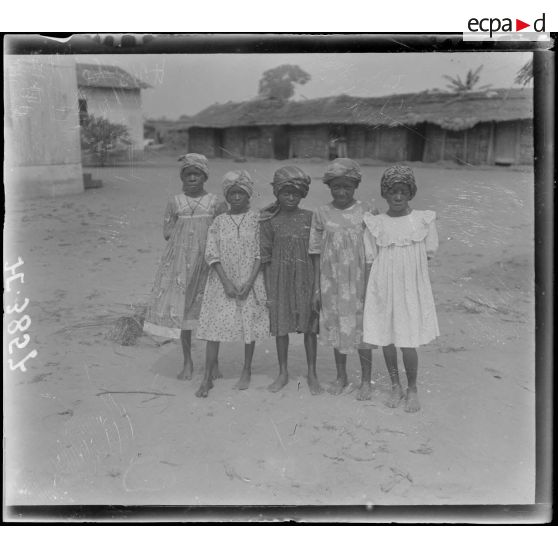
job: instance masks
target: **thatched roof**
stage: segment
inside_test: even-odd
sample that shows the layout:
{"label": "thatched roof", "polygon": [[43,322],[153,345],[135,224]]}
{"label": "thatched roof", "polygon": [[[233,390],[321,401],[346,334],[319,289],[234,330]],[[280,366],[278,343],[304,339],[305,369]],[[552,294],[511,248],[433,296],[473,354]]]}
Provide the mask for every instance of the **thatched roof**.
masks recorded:
{"label": "thatched roof", "polygon": [[372,126],[383,126],[414,125],[427,122],[452,130],[468,129],[480,122],[528,119],[533,118],[532,89],[498,89],[488,91],[460,94],[438,91],[370,98],[340,96],[301,101],[282,102],[262,99],[238,103],[215,104],[194,115],[189,122],[177,124],[177,128],[207,127],[212,128],[275,125],[285,125],[354,124]]}
{"label": "thatched roof", "polygon": [[78,87],[110,88],[113,89],[140,89],[152,87],[150,85],[134,77],[122,69],[116,66],[95,64],[77,63],[76,66]]}

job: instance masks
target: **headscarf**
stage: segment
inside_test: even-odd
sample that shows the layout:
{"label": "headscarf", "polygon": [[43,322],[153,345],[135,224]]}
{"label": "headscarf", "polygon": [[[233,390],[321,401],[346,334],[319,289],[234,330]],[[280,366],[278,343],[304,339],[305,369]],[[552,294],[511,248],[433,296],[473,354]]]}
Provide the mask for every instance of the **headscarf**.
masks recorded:
{"label": "headscarf", "polygon": [[224,175],[222,185],[224,195],[226,199],[229,190],[234,186],[237,186],[243,189],[251,198],[253,194],[254,183],[248,172],[244,170],[236,170],[228,172]]}
{"label": "headscarf", "polygon": [[329,164],[322,179],[325,184],[329,184],[329,182],[335,178],[342,177],[346,177],[355,180],[359,184],[362,178],[360,166],[356,161],[346,158],[337,158]]}
{"label": "headscarf", "polygon": [[[307,196],[311,179],[306,173],[296,166],[285,166],[278,169],[274,174],[273,180],[271,184],[273,188],[273,194],[277,197],[283,188],[290,186],[294,187],[300,194],[303,198]],[[279,213],[280,209],[280,205],[278,199],[276,201],[263,208],[260,213],[260,220],[263,221],[270,219]]]}
{"label": "headscarf", "polygon": [[411,199],[416,195],[417,189],[414,175],[412,170],[410,167],[397,164],[386,169],[383,174],[381,180],[381,194],[384,198],[386,192],[397,183],[405,184],[409,186],[411,195]]}
{"label": "headscarf", "polygon": [[180,176],[182,176],[183,171],[187,168],[193,167],[200,171],[204,174],[207,180],[209,176],[208,160],[204,155],[195,153],[189,153],[178,158],[178,161],[181,162],[180,172]]}
{"label": "headscarf", "polygon": [[297,190],[303,198],[307,196],[311,179],[306,173],[296,166],[285,166],[278,169],[274,174],[272,183],[274,196],[277,196],[284,187],[291,186],[297,189]]}

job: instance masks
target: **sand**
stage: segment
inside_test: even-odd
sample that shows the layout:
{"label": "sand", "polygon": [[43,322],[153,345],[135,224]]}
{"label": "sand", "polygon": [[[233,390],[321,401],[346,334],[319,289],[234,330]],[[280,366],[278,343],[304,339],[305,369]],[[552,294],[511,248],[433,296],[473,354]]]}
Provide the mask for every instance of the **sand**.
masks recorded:
{"label": "sand", "polygon": [[[242,366],[243,346],[223,343],[220,358],[223,375],[205,401],[193,396],[201,380],[205,347],[199,340],[194,346],[195,377],[190,383],[175,379],[181,365],[180,344],[142,336],[133,346],[122,346],[106,338],[113,322],[145,304],[163,248],[162,219],[167,197],[180,189],[174,158],[156,155],[135,166],[88,169],[104,186],[78,195],[28,200],[8,199],[4,258],[9,264],[22,257],[24,278],[18,299],[29,297],[30,345],[13,356],[20,358],[33,348],[39,355],[27,361],[27,373],[5,367],[6,504],[117,504],[244,505],[526,504],[534,502],[535,448],[533,214],[533,170],[420,167],[416,172],[419,189],[412,207],[437,210],[441,247],[430,269],[441,332],[439,340],[419,350],[419,392],[423,409],[415,415],[384,406],[389,383],[381,351],[373,351],[374,394],[370,401],[356,402],[354,390],[360,381],[357,356],[348,357],[350,385],[342,395],[310,396],[304,376],[305,358],[301,336],[291,336],[289,385],[277,395],[265,390],[278,372],[273,338],[256,346],[251,387],[242,393],[232,389]],[[234,168],[247,168],[259,187],[252,206],[259,207],[272,200],[269,182],[279,161],[236,162],[212,160],[208,190],[220,192],[220,176]],[[307,209],[328,201],[328,192],[320,180],[324,162],[300,162],[313,178],[310,195],[303,204]],[[377,191],[383,167],[367,166],[357,196],[386,208]],[[318,347],[318,376],[324,385],[336,376],[331,349]]]}

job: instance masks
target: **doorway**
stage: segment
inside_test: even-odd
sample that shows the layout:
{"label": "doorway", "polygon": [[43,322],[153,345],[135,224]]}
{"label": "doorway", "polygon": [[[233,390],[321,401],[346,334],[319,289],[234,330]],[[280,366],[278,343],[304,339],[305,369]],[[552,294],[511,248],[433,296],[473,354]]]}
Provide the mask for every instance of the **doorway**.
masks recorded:
{"label": "doorway", "polygon": [[273,133],[273,150],[275,158],[281,160],[289,158],[290,145],[289,130],[289,126],[278,126]]}
{"label": "doorway", "polygon": [[407,160],[412,161],[422,161],[423,159],[425,146],[426,132],[426,124],[420,124],[407,130]]}

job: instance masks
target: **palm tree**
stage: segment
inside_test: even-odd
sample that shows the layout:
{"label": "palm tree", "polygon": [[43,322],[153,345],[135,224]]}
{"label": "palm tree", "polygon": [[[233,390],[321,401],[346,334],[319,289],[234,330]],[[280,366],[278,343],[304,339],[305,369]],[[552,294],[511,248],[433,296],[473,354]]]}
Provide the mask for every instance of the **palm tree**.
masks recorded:
{"label": "palm tree", "polygon": [[476,70],[468,70],[464,80],[459,76],[452,77],[447,75],[442,75],[449,83],[447,86],[452,92],[459,93],[469,92],[475,89],[480,90],[484,90],[488,89],[492,86],[491,84],[478,87],[476,86],[480,79],[480,73],[484,65],[480,65]]}
{"label": "palm tree", "polygon": [[518,71],[515,78],[514,83],[521,85],[524,87],[528,85],[533,78],[533,60],[532,58],[522,66]]}

